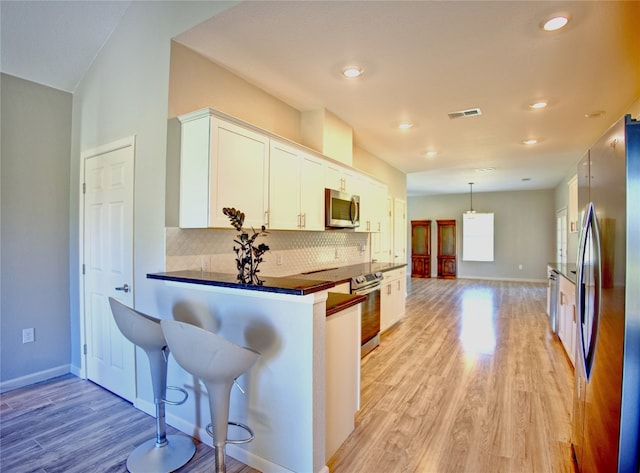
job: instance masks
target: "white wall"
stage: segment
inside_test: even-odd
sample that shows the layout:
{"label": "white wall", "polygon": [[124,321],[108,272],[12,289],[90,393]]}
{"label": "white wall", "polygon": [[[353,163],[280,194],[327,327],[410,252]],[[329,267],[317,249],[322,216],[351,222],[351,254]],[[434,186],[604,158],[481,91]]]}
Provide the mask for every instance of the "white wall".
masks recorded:
{"label": "white wall", "polygon": [[[473,198],[474,209],[479,212],[494,212],[494,246],[495,262],[462,262],[462,213],[469,209],[469,194],[414,196],[408,198],[408,226],[411,220],[432,220],[432,275],[437,276],[437,228],[435,219],[456,219],[458,264],[457,275],[462,278],[480,278],[546,281],[546,267],[548,262],[554,260],[555,242],[555,211],[554,190],[537,191],[474,193]],[[523,268],[519,269],[521,263]]]}
{"label": "white wall", "polygon": [[[68,372],[70,355],[69,285],[69,160],[70,154],[72,94],[3,74],[0,79],[1,97],[1,178],[1,245],[0,390],[10,389]],[[23,328],[35,328],[35,343],[22,344]]]}
{"label": "white wall", "polygon": [[[160,307],[154,298],[153,281],[148,281],[145,274],[164,270],[165,252],[165,171],[167,131],[170,50],[173,37],[232,5],[236,2],[132,2],[121,22],[108,41],[79,85],[74,95],[71,184],[75,189],[80,181],[80,152],[132,135],[136,135],[135,178],[134,257],[134,283],[135,306],[145,312],[168,316],[171,308]],[[71,196],[72,262],[71,298],[72,308],[72,364],[80,366],[80,309],[78,305],[79,275],[74,269],[80,266],[78,251],[78,233],[79,194],[73,191]]]}

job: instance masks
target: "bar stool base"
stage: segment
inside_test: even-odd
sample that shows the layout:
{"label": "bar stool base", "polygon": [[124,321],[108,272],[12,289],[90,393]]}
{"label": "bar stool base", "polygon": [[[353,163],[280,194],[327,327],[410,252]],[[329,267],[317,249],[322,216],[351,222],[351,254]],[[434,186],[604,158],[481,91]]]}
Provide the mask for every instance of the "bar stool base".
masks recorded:
{"label": "bar stool base", "polygon": [[130,454],[126,461],[127,470],[131,473],[169,473],[178,469],[187,463],[195,455],[196,447],[191,438],[183,435],[167,435],[168,444],[162,447],[156,447],[156,442],[155,438],[147,441],[135,448]]}

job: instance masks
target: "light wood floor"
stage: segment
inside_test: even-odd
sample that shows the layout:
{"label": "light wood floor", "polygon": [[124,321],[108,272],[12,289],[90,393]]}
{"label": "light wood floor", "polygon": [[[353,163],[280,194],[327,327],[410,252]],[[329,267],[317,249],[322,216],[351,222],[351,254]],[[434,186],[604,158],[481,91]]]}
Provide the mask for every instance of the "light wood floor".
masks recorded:
{"label": "light wood floor", "polygon": [[[356,419],[356,429],[328,463],[331,473],[381,472],[434,473],[533,472],[574,473],[569,442],[572,395],[572,369],[558,340],[549,333],[545,310],[546,286],[538,284],[458,280],[410,280],[406,319],[383,335],[381,346],[363,360],[361,410]],[[70,375],[0,395],[0,471],[15,473],[124,472],[127,454],[138,444],[154,436],[154,420],[121,399],[91,383]],[[195,458],[181,472],[213,472],[213,449],[199,442]],[[256,471],[227,457],[228,473],[248,473]]]}
{"label": "light wood floor", "polygon": [[408,290],[407,315],[403,322],[383,335],[380,347],[362,361],[361,407],[353,433],[328,463],[332,473],[365,472],[465,473],[532,472],[574,473],[570,445],[570,414],[572,406],[572,369],[558,339],[549,333],[546,312],[546,286],[541,284],[463,280],[412,279]]}

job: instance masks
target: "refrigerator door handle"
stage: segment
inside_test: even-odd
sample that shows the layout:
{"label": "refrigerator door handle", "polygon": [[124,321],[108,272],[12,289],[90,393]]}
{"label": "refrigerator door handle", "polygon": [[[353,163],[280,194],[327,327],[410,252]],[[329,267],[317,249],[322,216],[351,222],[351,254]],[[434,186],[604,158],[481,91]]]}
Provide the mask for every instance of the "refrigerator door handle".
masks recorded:
{"label": "refrigerator door handle", "polygon": [[578,316],[578,350],[580,357],[580,366],[588,382],[593,366],[600,320],[601,280],[601,255],[599,230],[594,205],[590,203],[585,214],[583,226],[580,239],[577,271],[576,300]]}

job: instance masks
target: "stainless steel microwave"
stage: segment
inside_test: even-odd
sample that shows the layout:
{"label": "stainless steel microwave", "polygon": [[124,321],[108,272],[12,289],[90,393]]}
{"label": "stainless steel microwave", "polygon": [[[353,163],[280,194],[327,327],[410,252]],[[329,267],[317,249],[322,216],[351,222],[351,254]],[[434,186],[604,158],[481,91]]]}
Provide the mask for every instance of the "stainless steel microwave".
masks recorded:
{"label": "stainless steel microwave", "polygon": [[331,189],[325,189],[325,226],[328,228],[355,228],[359,226],[360,214],[360,197]]}

